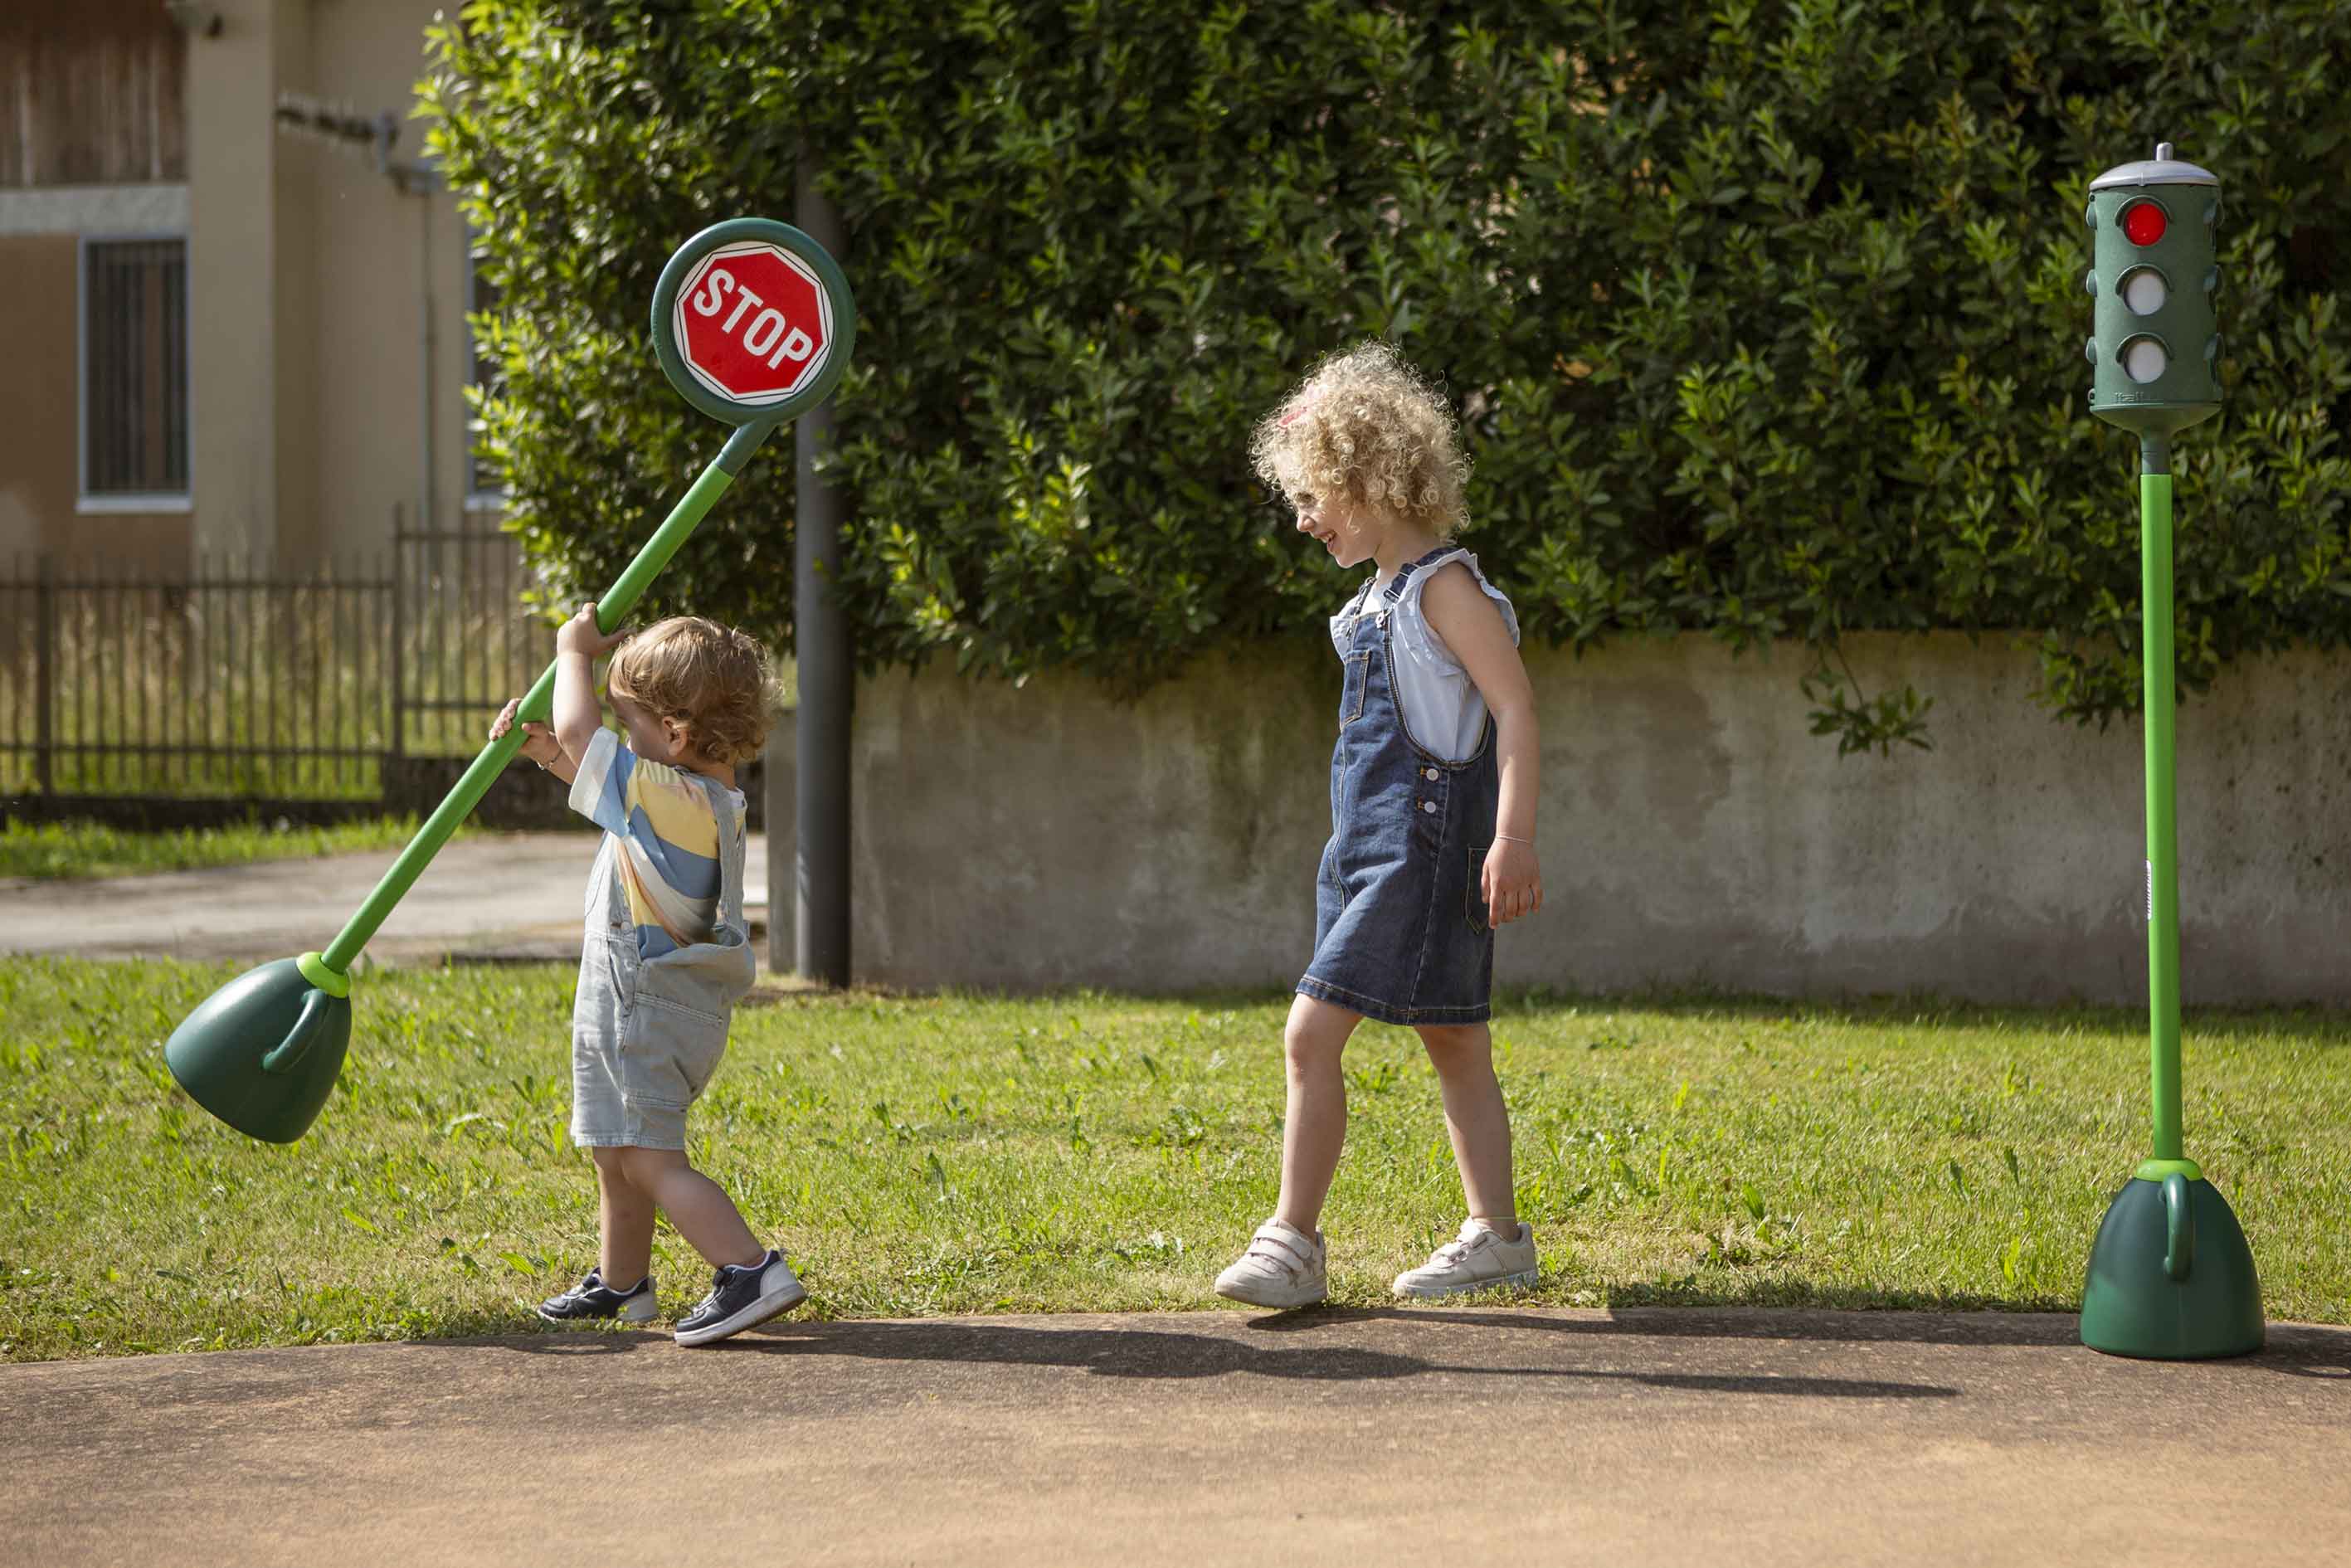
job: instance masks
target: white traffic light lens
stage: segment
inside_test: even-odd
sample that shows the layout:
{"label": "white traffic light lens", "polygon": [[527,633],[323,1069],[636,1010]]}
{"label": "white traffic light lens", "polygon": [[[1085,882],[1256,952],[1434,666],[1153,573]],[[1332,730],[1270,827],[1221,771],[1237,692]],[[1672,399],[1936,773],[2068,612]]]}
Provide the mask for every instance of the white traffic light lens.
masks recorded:
{"label": "white traffic light lens", "polygon": [[2122,290],[2125,302],[2133,312],[2141,316],[2151,315],[2162,308],[2168,298],[2168,288],[2162,274],[2152,267],[2139,267],[2126,274],[2122,281]]}
{"label": "white traffic light lens", "polygon": [[2152,337],[2142,336],[2132,339],[2123,347],[2122,361],[2126,372],[2134,382],[2147,384],[2160,379],[2168,367],[2168,356],[2161,343]]}

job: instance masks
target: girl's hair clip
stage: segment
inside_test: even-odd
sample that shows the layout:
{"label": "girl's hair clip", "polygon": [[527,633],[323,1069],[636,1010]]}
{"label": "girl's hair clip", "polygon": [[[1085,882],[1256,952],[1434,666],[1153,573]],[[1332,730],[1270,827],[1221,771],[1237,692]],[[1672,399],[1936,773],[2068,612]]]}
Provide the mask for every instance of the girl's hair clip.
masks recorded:
{"label": "girl's hair clip", "polygon": [[1287,428],[1305,412],[1306,402],[1302,400],[1294,404],[1280,417],[1277,423],[1277,428]]}

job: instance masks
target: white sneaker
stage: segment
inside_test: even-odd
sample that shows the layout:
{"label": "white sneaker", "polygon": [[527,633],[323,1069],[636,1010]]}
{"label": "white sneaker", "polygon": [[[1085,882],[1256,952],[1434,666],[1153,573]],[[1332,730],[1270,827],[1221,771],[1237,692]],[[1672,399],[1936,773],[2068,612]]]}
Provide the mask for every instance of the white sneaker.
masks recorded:
{"label": "white sneaker", "polygon": [[1397,1298],[1426,1299],[1501,1286],[1532,1286],[1538,1281],[1539,1269],[1531,1227],[1520,1222],[1514,1236],[1505,1237],[1479,1220],[1465,1220],[1457,1239],[1437,1248],[1425,1265],[1397,1276],[1391,1290]]}
{"label": "white sneaker", "polygon": [[1324,1239],[1319,1231],[1311,1237],[1279,1219],[1270,1219],[1257,1229],[1244,1255],[1217,1276],[1214,1288],[1217,1294],[1258,1306],[1281,1311],[1317,1303],[1327,1297]]}

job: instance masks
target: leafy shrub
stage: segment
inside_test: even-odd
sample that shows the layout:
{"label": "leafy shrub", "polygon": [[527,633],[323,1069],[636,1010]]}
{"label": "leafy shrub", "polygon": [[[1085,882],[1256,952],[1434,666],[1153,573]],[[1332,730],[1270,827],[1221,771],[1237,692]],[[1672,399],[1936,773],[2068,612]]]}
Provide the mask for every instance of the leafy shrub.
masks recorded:
{"label": "leafy shrub", "polygon": [[[490,0],[434,34],[435,141],[486,235],[506,311],[494,331],[506,381],[485,412],[533,549],[568,595],[610,577],[720,440],[661,381],[643,321],[661,263],[695,229],[739,212],[790,215],[799,147],[820,148],[861,308],[860,362],[841,387],[834,478],[851,497],[842,591],[869,665],[952,654],[960,669],[1005,677],[1066,664],[1138,689],[1215,644],[1313,631],[1342,591],[1246,473],[1249,424],[1320,351],[1374,333],[1391,338],[1451,389],[1475,459],[1469,535],[1538,635],[1584,646],[1622,632],[1700,629],[1739,646],[1792,637],[1812,646],[1816,726],[1854,747],[1921,737],[1918,695],[1859,692],[1834,655],[1846,630],[2017,632],[2039,649],[2043,698],[2065,717],[2104,722],[2138,701],[2136,448],[2086,413],[2085,184],[2166,137],[2222,177],[2226,413],[2179,444],[2179,667],[2191,690],[2251,651],[2345,641],[2351,570],[2341,431],[2351,400],[2342,312],[2351,37],[2326,0],[2265,5],[1741,3],[1174,4],[1166,0],[868,0],[868,4]],[[656,588],[659,599],[788,632],[792,501],[781,437]]]}

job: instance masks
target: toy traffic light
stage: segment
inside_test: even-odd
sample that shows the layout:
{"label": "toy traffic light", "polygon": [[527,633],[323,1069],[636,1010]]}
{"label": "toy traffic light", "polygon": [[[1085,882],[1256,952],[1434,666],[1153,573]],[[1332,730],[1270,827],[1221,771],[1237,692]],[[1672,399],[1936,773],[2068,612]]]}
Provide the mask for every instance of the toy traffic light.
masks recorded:
{"label": "toy traffic light", "polygon": [[2174,160],[2166,142],[2150,161],[2120,165],[2093,181],[2086,218],[2095,235],[2093,268],[2085,282],[2096,303],[2086,352],[2095,370],[2089,406],[2098,417],[2137,433],[2140,445],[2147,925],[2153,1147],[2107,1209],[2089,1259],[2079,1330],[2085,1344],[2111,1354],[2161,1359],[2196,1359],[2244,1354],[2262,1346],[2265,1330],[2255,1267],[2242,1229],[2226,1200],[2183,1153],[2175,779],[2175,683],[2169,437],[2219,411],[2215,236],[2220,204],[2219,181],[2206,170]]}
{"label": "toy traffic light", "polygon": [[2094,233],[2094,265],[2085,282],[2094,299],[2094,334],[2085,348],[2095,371],[2089,406],[2099,417],[2143,434],[2165,438],[2217,413],[2222,395],[2218,375],[2221,341],[2217,329],[2215,235],[2220,207],[2220,182],[2210,172],[2173,158],[2171,143],[2161,143],[2153,160],[2113,168],[2092,183],[2085,218]]}

